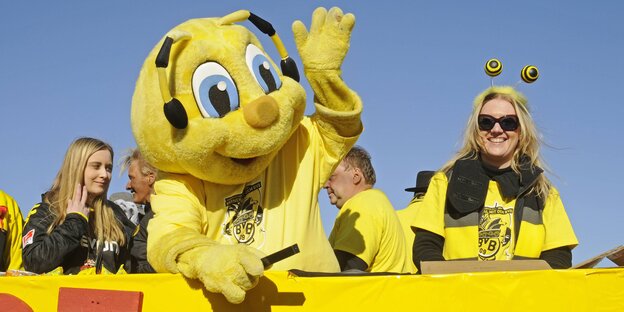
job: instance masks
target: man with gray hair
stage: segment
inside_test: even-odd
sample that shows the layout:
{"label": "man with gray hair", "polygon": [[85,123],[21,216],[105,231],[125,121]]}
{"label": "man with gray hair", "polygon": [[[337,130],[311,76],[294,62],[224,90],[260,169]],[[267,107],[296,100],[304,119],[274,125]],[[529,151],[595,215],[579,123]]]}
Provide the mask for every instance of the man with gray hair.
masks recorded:
{"label": "man with gray hair", "polygon": [[392,205],[384,193],[380,190],[373,188],[376,178],[369,153],[357,145],[350,150],[323,187],[327,190],[330,202],[340,210],[329,238],[330,243],[336,255],[342,271],[356,270],[376,272],[414,273],[411,264],[400,222]]}
{"label": "man with gray hair", "polygon": [[[130,191],[133,195],[133,201],[137,204],[149,206],[150,201],[150,197],[154,192],[154,185],[157,176],[158,170],[146,161],[138,149],[131,149],[126,156],[123,157],[122,162],[122,170],[127,169],[129,181],[126,186],[126,190]],[[146,214],[149,211],[145,211]]]}
{"label": "man with gray hair", "polygon": [[145,160],[138,149],[131,149],[128,153],[122,160],[122,170],[127,168],[129,180],[125,188],[132,193],[134,203],[139,204],[144,208],[143,215],[139,210],[139,227],[137,232],[133,239],[131,250],[132,261],[131,266],[131,272],[136,273],[153,273],[155,271],[147,260],[147,255],[146,251],[148,234],[147,229],[148,224],[154,215],[151,209],[150,200],[152,194],[154,194],[154,185],[158,172],[154,167]]}

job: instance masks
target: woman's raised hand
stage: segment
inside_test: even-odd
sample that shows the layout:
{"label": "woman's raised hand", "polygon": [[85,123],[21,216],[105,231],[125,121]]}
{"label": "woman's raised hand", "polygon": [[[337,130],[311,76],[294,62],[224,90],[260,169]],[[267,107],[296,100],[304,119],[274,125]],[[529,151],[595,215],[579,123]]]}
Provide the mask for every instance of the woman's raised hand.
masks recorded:
{"label": "woman's raised hand", "polygon": [[74,193],[73,197],[69,200],[66,212],[69,213],[74,212],[78,212],[83,214],[88,217],[89,213],[89,209],[86,205],[87,198],[88,194],[87,191],[86,186],[78,184],[77,183]]}

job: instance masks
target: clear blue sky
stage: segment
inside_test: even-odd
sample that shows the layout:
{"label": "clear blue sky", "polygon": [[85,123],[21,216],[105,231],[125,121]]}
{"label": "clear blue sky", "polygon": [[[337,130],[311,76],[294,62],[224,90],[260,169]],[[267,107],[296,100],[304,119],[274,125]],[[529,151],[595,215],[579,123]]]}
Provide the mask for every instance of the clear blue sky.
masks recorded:
{"label": "clear blue sky", "polygon": [[[495,84],[516,84],[521,67],[530,63],[539,66],[541,77],[535,84],[518,86],[529,98],[535,119],[546,143],[542,152],[552,172],[549,176],[559,189],[580,243],[573,253],[575,263],[623,243],[622,232],[618,230],[624,220],[624,210],[617,196],[622,193],[624,170],[622,165],[624,100],[619,93],[624,87],[624,20],[624,2],[617,1],[300,1],[112,1],[4,1],[0,6],[0,117],[2,121],[0,168],[0,187],[16,198],[25,214],[51,184],[68,144],[78,136],[94,136],[111,143],[116,151],[116,163],[124,150],[135,145],[130,126],[130,104],[135,82],[142,63],[148,52],[170,28],[190,18],[220,16],[239,9],[249,9],[272,23],[299,64],[290,26],[298,18],[308,25],[313,8],[337,6],[357,16],[350,51],[343,66],[343,78],[363,98],[365,130],[357,143],[371,151],[378,178],[377,187],[386,192],[396,209],[404,209],[412,196],[402,189],[414,185],[417,171],[438,168],[458,149],[473,97],[491,84],[482,67],[487,59],[497,56],[504,64],[504,72],[495,80]],[[326,232],[331,229],[337,209],[328,204],[325,192],[321,191],[321,208]],[[123,190],[127,179],[116,166],[109,194]],[[258,34],[267,51],[275,59],[279,58],[269,40]],[[303,81],[308,91],[308,113],[312,113],[311,96],[307,82]]]}

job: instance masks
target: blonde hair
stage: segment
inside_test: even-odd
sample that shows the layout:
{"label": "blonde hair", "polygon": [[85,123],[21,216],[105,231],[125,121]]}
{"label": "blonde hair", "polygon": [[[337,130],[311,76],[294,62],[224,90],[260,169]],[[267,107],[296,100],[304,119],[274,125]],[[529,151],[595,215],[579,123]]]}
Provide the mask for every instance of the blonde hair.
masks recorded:
{"label": "blonde hair", "polygon": [[[526,157],[531,165],[546,170],[545,165],[541,159],[539,151],[541,143],[538,132],[529,110],[527,99],[519,92],[512,87],[508,86],[494,86],[487,89],[475,98],[472,112],[469,118],[465,131],[463,146],[451,159],[444,164],[440,170],[446,173],[448,173],[458,159],[477,159],[480,152],[483,148],[479,135],[479,131],[477,120],[483,105],[487,102],[494,99],[502,99],[511,103],[518,117],[520,127],[518,143],[514,152],[511,167],[516,173],[520,174],[521,158]],[[540,197],[545,198],[548,194],[551,184],[544,174],[540,174],[530,192],[534,192]]]}
{"label": "blonde hair", "polygon": [[[66,209],[77,184],[84,185],[84,174],[88,159],[95,153],[102,150],[106,150],[110,152],[112,159],[114,154],[111,146],[103,141],[93,138],[84,137],[75,140],[69,147],[65,155],[63,163],[54,180],[52,185],[44,197],[44,202],[48,204],[51,212],[54,216],[54,220],[48,229],[48,235],[57,226],[63,223],[67,214]],[[123,245],[126,241],[121,225],[117,219],[112,208],[107,201],[107,193],[106,192],[94,198],[88,203],[93,210],[92,214],[89,219],[89,225],[99,241],[116,241]]]}

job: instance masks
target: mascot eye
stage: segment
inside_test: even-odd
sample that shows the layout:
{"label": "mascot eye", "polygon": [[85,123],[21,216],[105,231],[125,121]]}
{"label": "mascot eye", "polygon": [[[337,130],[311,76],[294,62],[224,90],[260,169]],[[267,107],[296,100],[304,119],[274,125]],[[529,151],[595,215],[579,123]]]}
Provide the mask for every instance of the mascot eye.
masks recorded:
{"label": "mascot eye", "polygon": [[199,66],[195,71],[193,75],[192,82],[193,90],[196,101],[201,112],[204,117],[222,117],[231,111],[238,109],[239,105],[239,94],[232,78],[225,68],[216,62],[207,62]]}
{"label": "mascot eye", "polygon": [[269,60],[259,48],[249,43],[246,50],[246,62],[254,78],[263,89],[266,95],[267,94],[281,88],[281,81],[277,72]]}

